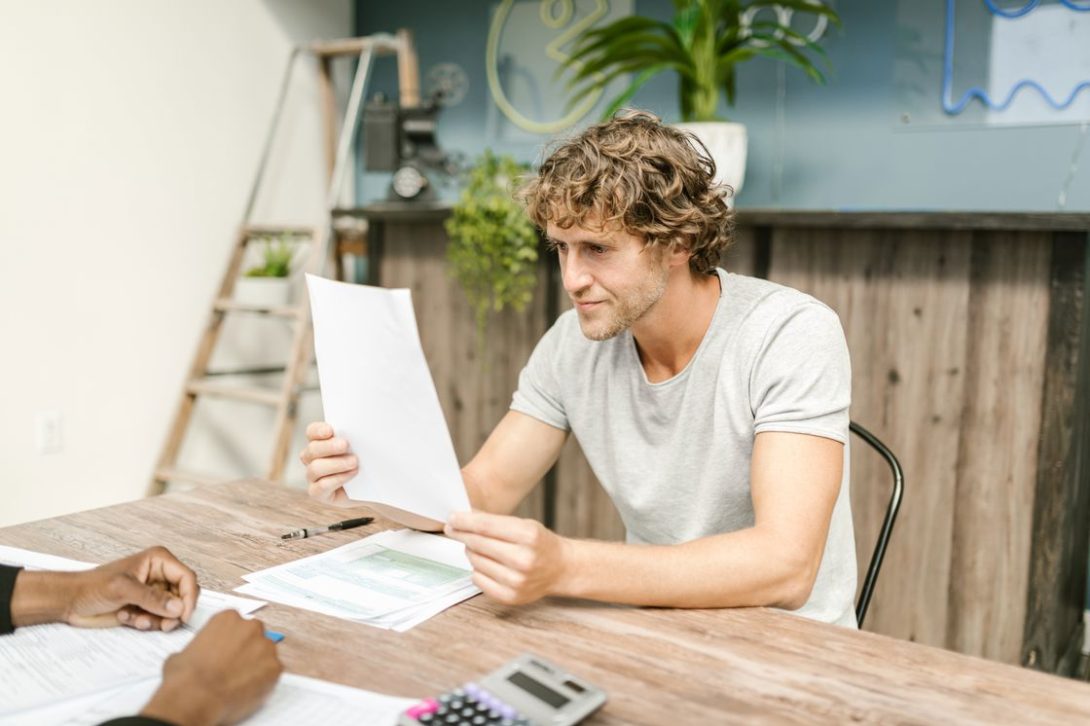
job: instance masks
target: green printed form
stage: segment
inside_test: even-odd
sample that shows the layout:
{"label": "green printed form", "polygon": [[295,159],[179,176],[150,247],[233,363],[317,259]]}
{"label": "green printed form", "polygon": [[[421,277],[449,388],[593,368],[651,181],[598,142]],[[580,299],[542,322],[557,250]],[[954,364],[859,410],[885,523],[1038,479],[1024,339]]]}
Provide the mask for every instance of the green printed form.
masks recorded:
{"label": "green printed form", "polygon": [[479,592],[472,582],[473,573],[462,544],[444,537],[407,530],[387,530],[322,553],[245,575],[246,584],[240,591],[274,601],[388,628],[404,630]]}
{"label": "green printed form", "polygon": [[350,585],[363,588],[372,592],[411,601],[417,599],[423,594],[420,589],[443,588],[467,577],[470,571],[373,544],[363,552],[346,559],[331,559],[305,561],[287,568],[287,572],[296,577],[307,580],[319,577],[330,577]]}

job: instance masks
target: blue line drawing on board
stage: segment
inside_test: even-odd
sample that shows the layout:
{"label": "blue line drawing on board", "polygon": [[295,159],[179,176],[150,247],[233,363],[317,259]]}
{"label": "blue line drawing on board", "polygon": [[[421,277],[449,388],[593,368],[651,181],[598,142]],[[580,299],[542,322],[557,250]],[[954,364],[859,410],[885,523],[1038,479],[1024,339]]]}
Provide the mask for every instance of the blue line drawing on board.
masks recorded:
{"label": "blue line drawing on board", "polygon": [[[1031,79],[1021,79],[1011,87],[1004,100],[998,103],[983,89],[978,86],[970,87],[956,103],[952,99],[955,22],[955,0],[946,0],[946,22],[944,52],[942,106],[947,115],[959,115],[974,98],[991,110],[1002,111],[1008,108],[1020,91],[1027,88],[1037,91],[1045,102],[1058,111],[1070,107],[1080,92],[1090,88],[1090,79],[1076,85],[1065,99],[1061,100],[1052,96],[1042,85]],[[1025,16],[1040,5],[1040,0],[1028,0],[1024,6],[1018,8],[1004,9],[997,6],[995,0],[983,0],[986,7],[995,16],[1010,20]],[[1090,5],[1079,4],[1074,0],[1059,0],[1062,5],[1075,12],[1090,12]]]}

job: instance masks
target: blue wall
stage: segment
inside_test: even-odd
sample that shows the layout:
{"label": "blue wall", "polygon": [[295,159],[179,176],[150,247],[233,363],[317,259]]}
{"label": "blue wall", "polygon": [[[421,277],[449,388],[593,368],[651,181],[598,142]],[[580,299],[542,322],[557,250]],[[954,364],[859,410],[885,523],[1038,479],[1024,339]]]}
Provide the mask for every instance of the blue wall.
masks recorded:
{"label": "blue wall", "polygon": [[[826,86],[815,86],[793,67],[782,72],[775,63],[759,58],[740,69],[737,107],[722,111],[748,127],[750,146],[746,183],[738,198],[739,207],[777,207],[803,209],[980,210],[1054,210],[1080,139],[1087,142],[1081,165],[1068,187],[1066,210],[1090,212],[1090,141],[1079,126],[995,127],[979,123],[979,112],[948,119],[940,113],[941,44],[944,27],[943,0],[904,0],[900,1],[838,0],[834,4],[843,18],[843,29],[830,31],[824,44],[833,70]],[[442,147],[475,155],[489,144],[528,160],[536,158],[546,136],[535,143],[492,144],[484,137],[491,100],[485,78],[485,43],[494,0],[358,2],[357,25],[361,34],[407,27],[414,30],[422,74],[437,63],[451,61],[463,66],[471,82],[465,102],[444,112],[439,123]],[[662,76],[646,86],[633,102],[671,121],[678,120],[675,79]],[[635,0],[636,13],[668,20],[673,5],[665,0]],[[377,66],[372,89],[394,90],[396,76],[392,60]],[[360,187],[364,199],[385,193],[383,180],[370,178]],[[967,38],[986,41],[988,29],[982,22],[979,27],[961,27]]]}

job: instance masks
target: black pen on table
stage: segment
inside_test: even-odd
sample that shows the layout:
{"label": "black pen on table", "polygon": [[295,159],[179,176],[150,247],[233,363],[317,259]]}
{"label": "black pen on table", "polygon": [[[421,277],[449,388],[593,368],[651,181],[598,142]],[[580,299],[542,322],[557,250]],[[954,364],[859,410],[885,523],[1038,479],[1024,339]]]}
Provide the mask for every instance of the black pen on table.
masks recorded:
{"label": "black pen on table", "polygon": [[350,519],[324,526],[297,529],[282,535],[280,538],[285,540],[306,538],[328,532],[345,530],[367,525],[374,521],[374,517],[362,517],[360,518]]}

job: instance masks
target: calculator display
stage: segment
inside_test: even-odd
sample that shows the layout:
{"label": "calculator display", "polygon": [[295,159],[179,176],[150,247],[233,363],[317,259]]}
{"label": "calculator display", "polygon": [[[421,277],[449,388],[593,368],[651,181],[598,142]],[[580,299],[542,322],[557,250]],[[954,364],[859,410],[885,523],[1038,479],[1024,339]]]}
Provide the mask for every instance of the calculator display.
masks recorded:
{"label": "calculator display", "polygon": [[560,708],[569,703],[569,699],[561,694],[545,686],[539,682],[520,671],[516,671],[506,678],[508,681],[548,704],[554,708]]}

